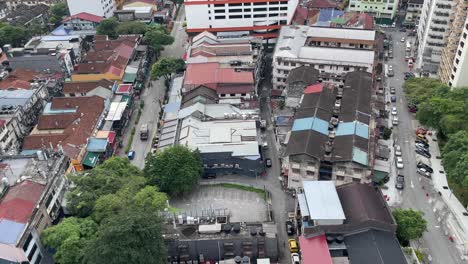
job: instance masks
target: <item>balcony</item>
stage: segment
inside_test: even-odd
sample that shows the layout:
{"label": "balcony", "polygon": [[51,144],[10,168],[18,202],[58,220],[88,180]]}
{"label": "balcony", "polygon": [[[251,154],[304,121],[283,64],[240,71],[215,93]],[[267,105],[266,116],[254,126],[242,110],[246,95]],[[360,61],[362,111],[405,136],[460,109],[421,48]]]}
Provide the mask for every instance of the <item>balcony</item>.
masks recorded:
{"label": "balcony", "polygon": [[291,167],[294,171],[294,169],[299,170],[300,170],[300,164],[298,163],[291,163]]}

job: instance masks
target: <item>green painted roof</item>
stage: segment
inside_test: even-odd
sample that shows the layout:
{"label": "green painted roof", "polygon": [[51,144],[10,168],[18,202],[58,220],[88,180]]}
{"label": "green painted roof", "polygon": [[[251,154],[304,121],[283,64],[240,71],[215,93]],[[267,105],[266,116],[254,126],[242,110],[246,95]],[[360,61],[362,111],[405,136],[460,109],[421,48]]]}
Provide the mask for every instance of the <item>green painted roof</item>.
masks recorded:
{"label": "green painted roof", "polygon": [[92,152],[87,152],[87,153],[83,160],[82,159],[82,164],[91,167],[95,167],[99,159],[99,157],[100,153]]}
{"label": "green painted roof", "polygon": [[137,76],[137,74],[135,73],[130,73],[126,72],[123,77],[123,82],[126,83],[133,83],[135,80]]}

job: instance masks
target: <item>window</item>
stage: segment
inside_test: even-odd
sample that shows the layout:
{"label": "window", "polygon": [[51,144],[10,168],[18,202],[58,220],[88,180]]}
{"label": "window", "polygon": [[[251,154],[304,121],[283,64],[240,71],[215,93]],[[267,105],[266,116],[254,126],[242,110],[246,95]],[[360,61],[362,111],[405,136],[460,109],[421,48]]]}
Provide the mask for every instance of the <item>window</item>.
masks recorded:
{"label": "window", "polygon": [[324,65],[319,65],[319,69],[324,69]]}
{"label": "window", "polygon": [[238,13],[238,12],[242,12],[242,9],[230,9],[229,12]]}
{"label": "window", "polygon": [[466,39],[467,37],[467,33],[463,33],[463,38]]}
{"label": "window", "polygon": [[461,40],[460,45],[463,49],[464,45],[464,42],[462,41]]}
{"label": "window", "polygon": [[215,4],[214,7],[223,7],[226,5],[224,4]]}
{"label": "window", "polygon": [[270,12],[269,17],[276,17],[280,14],[276,13],[271,13]]}
{"label": "window", "polygon": [[293,168],[292,171],[293,173],[298,174],[300,173],[300,170],[298,169]]}
{"label": "window", "polygon": [[235,3],[231,4],[229,4],[227,5],[231,7],[238,6],[242,6],[242,4],[240,3]]}
{"label": "window", "polygon": [[352,181],[356,183],[360,183],[361,180],[358,178],[353,178]]}
{"label": "window", "polygon": [[280,25],[286,25],[287,24],[287,20],[280,20]]}
{"label": "window", "polygon": [[75,93],[70,93],[70,95],[69,93],[70,97],[75,97]]}
{"label": "window", "polygon": [[266,14],[254,14],[254,18],[266,17]]}
{"label": "window", "polygon": [[42,258],[42,254],[39,253],[34,263],[35,264],[39,264],[41,262]]}
{"label": "window", "polygon": [[286,6],[284,7],[280,7],[280,10],[287,10],[288,7]]}
{"label": "window", "polygon": [[225,13],[225,10],[223,9],[218,9],[213,11],[216,13]]}
{"label": "window", "polygon": [[243,3],[244,6],[251,6],[251,3]]}
{"label": "window", "polygon": [[294,67],[296,66],[296,63],[295,62],[291,62],[291,66]]}
{"label": "window", "polygon": [[27,257],[30,261],[34,255],[37,248],[37,246],[38,245],[34,244],[30,252]]}
{"label": "window", "polygon": [[256,12],[263,11],[261,12],[266,11],[267,11],[267,8],[254,8],[254,12]]}
{"label": "window", "polygon": [[453,67],[453,72],[456,72],[457,70],[457,68],[455,67]]}
{"label": "window", "polygon": [[233,15],[228,17],[230,18],[228,19],[238,19],[242,18],[242,15]]}
{"label": "window", "polygon": [[277,7],[269,7],[269,11],[276,11],[280,9]]}
{"label": "window", "polygon": [[256,2],[252,4],[255,6],[260,5],[267,5],[267,3],[265,2]]}
{"label": "window", "polygon": [[452,81],[454,79],[454,75],[452,73],[451,77]]}
{"label": "window", "polygon": [[46,201],[45,206],[47,208],[48,208],[53,198],[53,194],[49,195]]}
{"label": "window", "polygon": [[244,8],[244,12],[251,12],[251,9],[250,8],[246,8],[245,10]]}
{"label": "window", "polygon": [[289,66],[289,62],[284,62],[285,67],[286,66]]}
{"label": "window", "polygon": [[350,70],[349,66],[344,66],[343,69],[345,71],[349,71]]}
{"label": "window", "polygon": [[223,16],[215,16],[215,19],[224,19],[227,17]]}
{"label": "window", "polygon": [[458,64],[459,64],[459,59],[455,59],[455,63]]}
{"label": "window", "polygon": [[344,181],[344,176],[336,176],[336,180],[339,181]]}
{"label": "window", "polygon": [[236,95],[234,94],[230,94],[231,97],[234,97]]}
{"label": "window", "polygon": [[388,7],[387,9],[391,11],[392,9],[393,11],[393,7]]}
{"label": "window", "polygon": [[246,96],[246,93],[241,93],[241,96]]}
{"label": "window", "polygon": [[307,176],[313,176],[316,174],[314,173],[316,172],[307,170],[306,172]]}
{"label": "window", "polygon": [[460,50],[458,50],[458,55],[461,56],[462,55],[462,51]]}
{"label": "window", "polygon": [[23,246],[23,250],[26,252],[33,237],[32,238],[32,234],[29,234],[29,235],[25,242]]}
{"label": "window", "polygon": [[226,94],[221,94],[221,97],[226,97]]}
{"label": "window", "polygon": [[244,18],[251,18],[251,15],[249,13],[248,15],[244,15]]}

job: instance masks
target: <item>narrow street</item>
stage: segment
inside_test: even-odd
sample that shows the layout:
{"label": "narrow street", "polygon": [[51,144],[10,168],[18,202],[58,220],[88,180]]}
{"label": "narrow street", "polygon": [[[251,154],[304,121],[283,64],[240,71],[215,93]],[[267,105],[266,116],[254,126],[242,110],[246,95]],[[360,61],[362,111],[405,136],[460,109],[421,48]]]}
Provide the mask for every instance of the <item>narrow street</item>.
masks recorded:
{"label": "narrow street", "polygon": [[[406,186],[402,193],[402,200],[401,207],[417,209],[424,213],[424,217],[428,223],[427,230],[421,240],[421,249],[426,252],[434,264],[445,264],[466,263],[461,260],[457,251],[453,244],[444,233],[433,212],[432,206],[429,202],[430,199],[425,194],[430,190],[432,183],[427,179],[416,174],[416,155],[414,146],[416,122],[413,115],[408,111],[403,89],[404,77],[404,72],[409,71],[407,63],[404,59],[405,47],[405,42],[400,42],[401,37],[406,36],[406,33],[395,32],[391,32],[394,46],[394,59],[388,61],[388,64],[393,65],[395,76],[388,79],[388,87],[392,86],[396,88],[396,93],[397,101],[396,106],[398,111],[399,125],[393,128],[394,138],[396,135],[396,142],[402,147],[402,155],[404,162],[404,168],[399,171],[405,176]],[[415,39],[410,39],[413,43]],[[415,247],[419,247],[416,243]]]}
{"label": "narrow street", "polygon": [[[146,156],[151,150],[151,141],[153,137],[157,132],[157,124],[161,107],[160,103],[164,100],[165,92],[164,81],[162,78],[158,80],[150,80],[147,84],[148,86],[144,90],[140,100],[144,100],[144,107],[138,124],[136,127],[136,132],[133,139],[131,150],[135,151],[135,157],[131,163],[142,169],[144,166]],[[182,26],[185,15],[185,9],[181,7],[177,18],[174,22],[174,26],[171,35],[175,38],[173,44],[166,46],[161,53],[161,57],[172,57],[181,58],[185,52],[187,36]],[[128,127],[123,141],[124,145],[127,143],[127,139],[130,134],[131,128],[135,125],[134,122],[139,107],[140,101],[135,101],[134,112],[132,118],[132,122]],[[142,124],[148,124],[149,132],[149,136],[147,140],[141,140],[139,136],[139,130]],[[127,155],[122,151],[121,156]]]}

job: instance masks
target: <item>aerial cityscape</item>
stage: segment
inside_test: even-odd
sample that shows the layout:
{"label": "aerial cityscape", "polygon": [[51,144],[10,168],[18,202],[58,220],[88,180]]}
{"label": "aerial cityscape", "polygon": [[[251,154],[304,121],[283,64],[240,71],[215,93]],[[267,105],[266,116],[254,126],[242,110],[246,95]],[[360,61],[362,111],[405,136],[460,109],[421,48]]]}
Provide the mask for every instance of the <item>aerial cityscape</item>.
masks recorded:
{"label": "aerial cityscape", "polygon": [[402,264],[468,264],[468,42],[468,0],[21,0],[0,0],[0,264]]}

